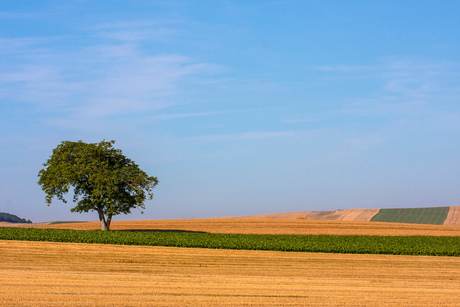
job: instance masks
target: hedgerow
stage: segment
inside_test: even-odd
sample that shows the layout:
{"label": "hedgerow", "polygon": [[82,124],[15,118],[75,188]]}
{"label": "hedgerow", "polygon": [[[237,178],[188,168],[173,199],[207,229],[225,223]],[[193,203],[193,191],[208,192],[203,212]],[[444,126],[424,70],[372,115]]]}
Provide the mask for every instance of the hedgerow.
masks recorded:
{"label": "hedgerow", "polygon": [[104,244],[157,246],[223,249],[305,252],[372,254],[412,255],[449,256],[460,256],[460,237],[408,236],[347,236],[325,235],[261,235],[221,234],[182,232],[146,232],[124,231],[86,231],[55,229],[16,228],[0,227],[0,240],[15,240],[38,241]]}

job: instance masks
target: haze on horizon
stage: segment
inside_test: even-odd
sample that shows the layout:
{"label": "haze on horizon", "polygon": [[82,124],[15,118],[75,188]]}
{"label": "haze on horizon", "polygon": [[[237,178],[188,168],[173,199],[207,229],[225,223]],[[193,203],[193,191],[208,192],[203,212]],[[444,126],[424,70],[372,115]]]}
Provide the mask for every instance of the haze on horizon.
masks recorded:
{"label": "haze on horizon", "polygon": [[113,219],[169,219],[248,215],[283,212],[334,210],[348,208],[381,208],[451,206],[460,206],[460,17],[460,2],[456,1],[175,1],[30,1],[1,0],[0,8],[0,210],[37,222],[57,220],[97,220],[97,213],[79,214],[70,212],[71,205],[56,201],[48,208],[36,174],[57,145],[64,140],[92,142],[116,139],[116,146],[150,175],[157,176],[160,182],[143,215],[138,212]]}

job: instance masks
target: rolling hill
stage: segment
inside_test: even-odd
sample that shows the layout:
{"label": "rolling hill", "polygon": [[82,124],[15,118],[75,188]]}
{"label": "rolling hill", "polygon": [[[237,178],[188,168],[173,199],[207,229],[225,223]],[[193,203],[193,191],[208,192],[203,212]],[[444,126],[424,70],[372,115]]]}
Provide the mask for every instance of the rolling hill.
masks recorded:
{"label": "rolling hill", "polygon": [[435,225],[460,225],[460,206],[453,206],[449,207],[410,208],[378,209],[349,209],[330,211],[316,211],[294,212],[271,214],[254,215],[238,217],[248,219],[256,218],[257,219],[293,219],[328,220],[353,221],[387,222],[400,223],[428,224]]}

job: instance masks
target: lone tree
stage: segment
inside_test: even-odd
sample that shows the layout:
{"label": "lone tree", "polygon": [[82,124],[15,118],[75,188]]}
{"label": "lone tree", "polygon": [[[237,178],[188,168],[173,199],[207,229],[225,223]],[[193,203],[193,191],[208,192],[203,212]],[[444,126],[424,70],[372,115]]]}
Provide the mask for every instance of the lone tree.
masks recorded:
{"label": "lone tree", "polygon": [[113,214],[114,215],[131,213],[131,208],[138,208],[145,209],[144,202],[148,194],[149,199],[153,198],[152,190],[159,182],[156,177],[149,176],[132,161],[123,155],[121,150],[113,148],[114,141],[107,142],[105,140],[99,143],[92,143],[64,141],[54,149],[53,153],[44,165],[46,167],[38,172],[39,179],[38,183],[46,194],[46,202],[50,205],[54,196],[66,203],[64,194],[68,193],[71,185],[74,189],[73,201],[78,204],[70,210],[73,212],[80,212],[98,211],[102,230],[109,230]]}

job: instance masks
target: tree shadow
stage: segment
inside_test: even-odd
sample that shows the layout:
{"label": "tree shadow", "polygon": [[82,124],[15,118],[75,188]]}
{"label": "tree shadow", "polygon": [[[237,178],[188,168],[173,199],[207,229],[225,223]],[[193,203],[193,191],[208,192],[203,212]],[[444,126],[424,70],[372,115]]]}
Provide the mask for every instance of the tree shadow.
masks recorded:
{"label": "tree shadow", "polygon": [[201,231],[184,230],[178,229],[126,229],[124,230],[114,230],[114,231],[133,232],[169,232],[188,233],[207,233],[209,232]]}

